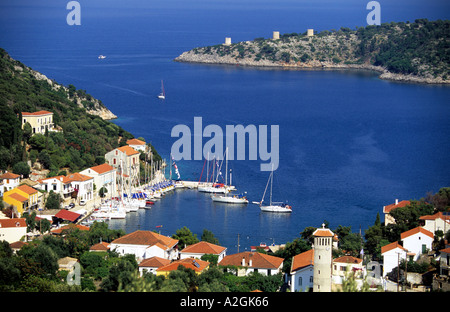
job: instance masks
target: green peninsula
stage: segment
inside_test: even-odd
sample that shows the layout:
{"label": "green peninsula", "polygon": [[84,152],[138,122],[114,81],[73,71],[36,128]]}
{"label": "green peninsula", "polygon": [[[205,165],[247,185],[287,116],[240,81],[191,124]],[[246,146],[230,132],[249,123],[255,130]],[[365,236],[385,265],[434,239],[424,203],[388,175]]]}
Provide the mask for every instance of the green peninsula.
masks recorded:
{"label": "green peninsula", "polygon": [[414,23],[406,22],[397,22],[385,23],[378,26],[374,25],[352,29],[343,27],[338,30],[298,33],[276,34],[271,39],[259,38],[250,41],[230,43],[230,37],[225,44],[195,48],[180,55],[174,61],[213,64],[226,64],[246,66],[277,67],[297,69],[306,68],[350,68],[374,70],[380,73],[380,78],[384,79],[425,83],[435,83],[446,84],[450,83],[449,67],[450,61],[450,20],[429,21],[425,19],[417,19]]}

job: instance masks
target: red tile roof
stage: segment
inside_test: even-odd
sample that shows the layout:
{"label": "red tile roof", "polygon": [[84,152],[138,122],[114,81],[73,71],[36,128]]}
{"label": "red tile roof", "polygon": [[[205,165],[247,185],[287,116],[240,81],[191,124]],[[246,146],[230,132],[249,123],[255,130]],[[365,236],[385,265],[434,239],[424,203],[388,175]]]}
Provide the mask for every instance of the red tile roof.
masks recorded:
{"label": "red tile roof", "polygon": [[52,114],[54,113],[48,111],[42,110],[40,111],[35,112],[31,113],[27,112],[22,112],[22,116],[36,116]]}
{"label": "red tile roof", "polygon": [[394,243],[391,243],[382,247],[381,248],[381,253],[383,254],[387,252],[396,248],[399,248],[405,251],[407,251],[404,247],[397,242],[392,242]]}
{"label": "red tile roof", "polygon": [[[88,227],[83,225],[75,224],[69,224],[67,225],[59,227],[61,228],[51,230],[52,233],[55,234],[61,234],[63,230],[78,229],[84,231],[88,231],[91,229]],[[70,219],[69,221],[71,221]]]}
{"label": "red tile roof", "polygon": [[383,213],[388,213],[394,209],[403,207],[407,206],[411,204],[411,202],[407,200],[402,200],[404,201],[401,201],[396,204],[391,204],[383,207]]}
{"label": "red tile roof", "polygon": [[418,233],[422,233],[432,238],[434,238],[434,234],[431,232],[421,227],[417,227],[415,228],[405,232],[401,233],[401,238],[402,240],[405,238],[409,237]]}
{"label": "red tile roof", "polygon": [[118,148],[116,148],[120,151],[124,153],[128,156],[135,155],[135,154],[139,154],[140,153],[131,147],[129,146],[123,146]]}
{"label": "red tile roof", "polygon": [[310,265],[314,265],[314,249],[311,249],[307,251],[297,255],[293,257],[291,267],[291,273],[308,266]]}
{"label": "red tile roof", "polygon": [[16,188],[30,195],[34,194],[38,192],[37,190],[25,184],[19,186]]}
{"label": "red tile roof", "polygon": [[152,267],[159,268],[166,265],[171,263],[171,260],[158,257],[155,256],[147,259],[145,259],[139,263],[139,267]]}
{"label": "red tile roof", "polygon": [[185,253],[206,254],[215,254],[217,255],[221,253],[228,248],[220,246],[208,242],[202,241],[200,242],[186,247],[181,251],[181,253]]}
{"label": "red tile roof", "polygon": [[0,179],[16,179],[20,177],[21,176],[10,172],[6,172],[8,173],[5,173],[1,175],[0,174]]}
{"label": "red tile roof", "polygon": [[63,209],[62,209],[54,216],[57,218],[58,218],[69,221],[74,222],[79,218],[81,217],[81,215],[77,213]]}
{"label": "red tile roof", "polygon": [[24,197],[21,195],[17,193],[12,193],[7,196],[23,203],[24,202],[28,200],[26,197]]}
{"label": "red tile roof", "polygon": [[[235,254],[225,256],[219,264],[219,265],[224,266],[231,265],[238,266],[242,266],[242,258],[245,262],[245,266],[255,268],[278,269],[281,265],[285,259],[256,252],[243,252]],[[249,266],[250,260],[251,260],[253,265]]]}
{"label": "red tile roof", "polygon": [[362,262],[364,260],[362,259],[351,256],[341,256],[343,257],[339,257],[333,260],[333,262],[345,263],[349,263],[358,264]]}
{"label": "red tile roof", "polygon": [[74,173],[67,176],[68,181],[72,182],[73,181],[78,181],[82,182],[83,181],[87,181],[92,179],[94,178],[78,173]]}
{"label": "red tile roof", "polygon": [[129,145],[145,145],[146,143],[146,142],[134,138],[134,139],[127,140],[126,144]]}
{"label": "red tile roof", "polygon": [[178,242],[178,240],[173,239],[169,237],[162,235],[156,233],[151,231],[139,230],[121,237],[117,239],[112,242],[114,244],[120,244],[143,245],[152,246],[157,244],[161,247],[166,250],[174,247]]}
{"label": "red tile roof", "polygon": [[0,219],[0,228],[4,228],[19,227],[27,227],[26,222],[27,221],[23,218],[11,218],[9,219]]}
{"label": "red tile roof", "polygon": [[[177,270],[177,269],[180,265],[193,270],[196,272],[201,272],[209,266],[209,262],[197,259],[189,258],[185,258],[185,259],[174,261],[168,264],[158,268],[157,271],[172,271]],[[196,262],[199,265],[195,265]]]}
{"label": "red tile roof", "polygon": [[312,235],[314,236],[323,237],[334,237],[334,233],[329,229],[325,228],[319,228],[315,230]]}
{"label": "red tile roof", "polygon": [[91,246],[90,250],[93,251],[106,251],[110,249],[110,244],[106,242],[100,242],[102,243],[98,243],[92,246]]}
{"label": "red tile roof", "polygon": [[442,213],[443,212],[438,212],[438,213],[431,215],[422,216],[418,219],[423,220],[434,220],[438,218],[442,219],[443,220],[450,220],[450,216],[448,214],[447,216]]}
{"label": "red tile roof", "polygon": [[113,171],[114,169],[113,167],[108,164],[105,164],[107,163],[92,167],[90,169],[100,174],[110,171]]}

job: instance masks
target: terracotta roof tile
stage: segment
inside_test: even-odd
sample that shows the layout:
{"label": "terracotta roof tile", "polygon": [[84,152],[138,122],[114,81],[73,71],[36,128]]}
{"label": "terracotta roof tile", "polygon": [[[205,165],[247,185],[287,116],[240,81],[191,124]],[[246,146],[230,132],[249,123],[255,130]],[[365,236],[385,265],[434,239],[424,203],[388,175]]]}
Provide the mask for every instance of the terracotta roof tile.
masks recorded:
{"label": "terracotta roof tile", "polygon": [[180,252],[183,253],[187,253],[206,254],[219,254],[228,248],[203,241],[200,242],[186,247]]}
{"label": "terracotta roof tile", "polygon": [[146,143],[146,142],[134,138],[134,139],[127,140],[126,144],[129,145],[145,145]]}
{"label": "terracotta roof tile", "polygon": [[100,174],[110,171],[113,171],[114,169],[113,167],[108,164],[105,164],[107,163],[92,167],[90,169]]}
{"label": "terracotta roof tile", "polygon": [[42,110],[41,111],[33,112],[34,113],[26,112],[22,112],[22,116],[36,116],[52,114],[54,113],[48,111]]}
{"label": "terracotta roof tile", "polygon": [[0,179],[15,179],[20,178],[20,175],[19,175],[9,172],[5,173],[1,175],[0,174]]}
{"label": "terracotta roof tile", "polygon": [[37,190],[25,184],[19,186],[16,188],[30,195],[34,194],[38,192]]}
{"label": "terracotta roof tile", "polygon": [[139,230],[123,236],[117,239],[112,242],[114,244],[120,244],[143,245],[152,246],[159,243],[165,250],[169,249],[176,245],[179,241],[169,237],[155,233],[151,231]]}
{"label": "terracotta roof tile", "polygon": [[[259,268],[278,269],[285,259],[256,252],[242,252],[235,254],[225,256],[219,264],[223,266],[231,265],[238,266],[242,266],[242,258],[245,262],[245,266],[255,268]],[[251,260],[253,265],[249,266],[250,260]]]}
{"label": "terracotta roof tile", "polygon": [[26,197],[24,197],[21,195],[17,193],[12,193],[7,196],[23,203],[24,202],[28,200]]}
{"label": "terracotta roof tile", "polygon": [[11,218],[9,219],[0,219],[0,228],[23,227],[27,227],[26,220],[23,218]]}
{"label": "terracotta roof tile", "polygon": [[388,213],[394,209],[403,207],[407,206],[411,204],[411,202],[407,200],[402,200],[404,201],[401,201],[396,204],[391,204],[383,207],[383,213]]}
{"label": "terracotta roof tile", "polygon": [[73,222],[77,220],[81,215],[77,213],[63,209],[61,209],[56,215],[55,213],[55,217],[58,218],[69,221]]}
{"label": "terracotta roof tile", "polygon": [[[209,262],[197,259],[189,258],[185,258],[185,259],[174,261],[169,264],[163,266],[158,268],[157,271],[172,271],[177,270],[177,268],[181,265],[185,267],[193,270],[196,272],[201,272],[209,266]],[[199,265],[195,265],[196,262]]]}
{"label": "terracotta roof tile", "polygon": [[139,263],[139,267],[152,267],[159,268],[163,266],[167,265],[171,263],[171,260],[158,257],[155,256],[147,259],[145,259]]}
{"label": "terracotta roof tile", "polygon": [[110,247],[109,249],[110,244],[106,242],[100,242],[102,243],[98,243],[92,246],[91,246],[90,250],[93,251],[106,251],[110,249]]}
{"label": "terracotta roof tile", "polygon": [[297,255],[293,257],[291,267],[291,273],[310,265],[314,265],[314,249],[311,249],[307,251]]}
{"label": "terracotta roof tile", "polygon": [[346,263],[351,263],[358,264],[362,262],[364,260],[355,257],[349,256],[341,256],[343,257],[339,257],[333,260],[333,262]]}
{"label": "terracotta roof tile", "polygon": [[405,251],[407,251],[404,247],[397,242],[392,242],[394,243],[391,243],[382,247],[381,248],[381,253],[383,254],[387,252],[396,248],[399,248]]}
{"label": "terracotta roof tile", "polygon": [[[84,231],[88,231],[91,229],[88,227],[83,225],[77,224],[69,224],[67,225],[59,227],[61,228],[51,230],[52,233],[55,234],[61,234],[63,230],[78,229]],[[78,219],[74,216],[74,220]],[[68,220],[70,221],[72,221],[73,220]],[[61,216],[58,217],[61,218]],[[67,220],[69,219],[65,219]]]}
{"label": "terracotta roof tile", "polygon": [[434,237],[433,233],[421,227],[417,227],[415,228],[405,232],[401,233],[401,238],[402,240],[406,238],[416,234],[420,232],[432,238],[434,238]]}
{"label": "terracotta roof tile", "polygon": [[334,237],[334,233],[329,229],[325,228],[319,228],[315,230],[312,235],[314,236],[323,237]]}
{"label": "terracotta roof tile", "polygon": [[124,153],[128,156],[135,155],[135,154],[139,154],[140,153],[131,147],[129,146],[123,146],[118,148],[116,148],[120,151]]}

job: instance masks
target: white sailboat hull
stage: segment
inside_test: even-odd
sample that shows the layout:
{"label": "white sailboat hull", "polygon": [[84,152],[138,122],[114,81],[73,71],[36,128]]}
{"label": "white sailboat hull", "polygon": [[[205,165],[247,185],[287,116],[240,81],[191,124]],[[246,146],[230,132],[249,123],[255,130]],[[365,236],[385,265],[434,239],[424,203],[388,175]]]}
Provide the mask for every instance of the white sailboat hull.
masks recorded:
{"label": "white sailboat hull", "polygon": [[221,193],[225,194],[227,191],[228,190],[222,187],[218,188],[209,186],[204,186],[200,187],[199,185],[198,190],[198,191],[202,192],[211,193]]}
{"label": "white sailboat hull", "polygon": [[234,204],[247,204],[248,202],[248,200],[244,198],[240,198],[228,196],[213,196],[212,199],[215,202],[227,203]]}
{"label": "white sailboat hull", "polygon": [[268,212],[274,212],[287,213],[291,213],[292,211],[292,209],[287,207],[286,205],[286,207],[275,205],[269,205],[267,206],[260,206],[261,211]]}

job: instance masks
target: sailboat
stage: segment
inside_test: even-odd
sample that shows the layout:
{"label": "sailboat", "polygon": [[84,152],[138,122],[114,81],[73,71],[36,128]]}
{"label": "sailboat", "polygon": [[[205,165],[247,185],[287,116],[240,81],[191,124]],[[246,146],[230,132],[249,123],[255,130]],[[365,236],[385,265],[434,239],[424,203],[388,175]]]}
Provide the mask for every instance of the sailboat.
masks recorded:
{"label": "sailboat", "polygon": [[165,92],[163,82],[163,80],[161,80],[161,92],[158,96],[159,99],[165,99]]}
{"label": "sailboat", "polygon": [[[228,189],[224,187],[225,186],[221,183],[217,183],[217,179],[213,182],[209,182],[209,151],[207,161],[208,162],[207,169],[207,180],[205,184],[198,185],[197,189],[199,192],[212,193],[224,193],[224,194],[228,192]],[[217,160],[213,159],[213,172],[211,178],[212,179],[214,179],[214,172],[216,165],[216,161]],[[219,176],[219,171],[218,174]]]}
{"label": "sailboat", "polygon": [[[229,195],[227,191],[224,195],[216,195],[212,196],[212,200],[215,202],[229,203],[232,204],[247,204],[248,202],[247,198],[243,195]],[[228,179],[227,180],[228,174],[228,148],[227,146],[226,153],[226,166],[225,173],[226,171],[225,178],[225,184],[224,188],[227,189]],[[231,171],[230,173],[230,185],[231,183]]]}
{"label": "sailboat", "polygon": [[[261,202],[259,204],[261,211],[268,212],[273,212],[290,213],[292,212],[292,208],[291,206],[281,202],[272,202],[272,198],[273,178],[273,170],[272,170],[267,183]],[[269,205],[263,205],[264,198],[269,184],[269,181],[271,186],[270,189],[270,198]]]}

